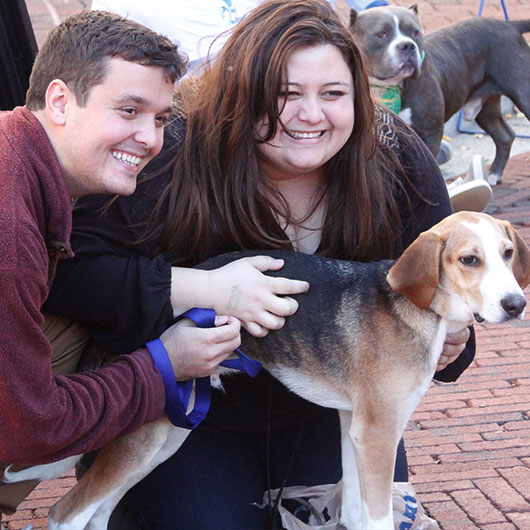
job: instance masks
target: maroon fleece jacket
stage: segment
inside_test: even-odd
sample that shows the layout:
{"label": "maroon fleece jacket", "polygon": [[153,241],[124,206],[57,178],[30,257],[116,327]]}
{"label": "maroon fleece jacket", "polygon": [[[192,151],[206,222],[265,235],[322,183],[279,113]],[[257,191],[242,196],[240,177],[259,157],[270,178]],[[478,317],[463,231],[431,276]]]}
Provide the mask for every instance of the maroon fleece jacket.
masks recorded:
{"label": "maroon fleece jacket", "polygon": [[51,370],[51,348],[40,328],[43,318],[40,309],[48,294],[49,249],[59,249],[60,258],[72,255],[69,245],[72,202],[65,184],[59,162],[43,128],[33,114],[23,106],[0,115],[0,461],[30,465],[44,463],[97,448],[119,435],[133,430],[159,416],[163,412],[164,394],[162,380],[146,349],[118,357],[114,363],[100,370],[67,376],[54,376]]}

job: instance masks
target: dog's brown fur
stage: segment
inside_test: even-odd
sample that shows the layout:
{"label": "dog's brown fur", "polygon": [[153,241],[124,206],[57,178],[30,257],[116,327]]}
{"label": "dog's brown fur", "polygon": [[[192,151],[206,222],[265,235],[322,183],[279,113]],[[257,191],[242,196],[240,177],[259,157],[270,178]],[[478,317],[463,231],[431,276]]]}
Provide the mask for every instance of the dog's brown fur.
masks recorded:
{"label": "dog's brown fur", "polygon": [[[495,220],[487,215],[463,212],[451,216],[420,236],[396,262],[388,261],[367,264],[344,262],[291,252],[272,252],[286,261],[281,275],[309,280],[311,290],[300,297],[300,308],[281,330],[272,332],[261,340],[245,335],[242,347],[249,356],[261,361],[270,372],[296,393],[319,404],[339,409],[342,430],[343,480],[341,523],[348,529],[392,529],[391,489],[396,447],[409,418],[432,378],[447,332],[470,325],[474,319],[495,322],[521,317],[526,303],[521,290],[530,282],[530,249],[509,223]],[[172,427],[165,417],[104,447],[86,477],[50,511],[50,529],[104,528],[113,508],[124,492],[179,448],[187,431]],[[214,268],[247,254],[235,253],[211,260],[205,267]],[[22,480],[28,477],[14,473],[11,478]]]}

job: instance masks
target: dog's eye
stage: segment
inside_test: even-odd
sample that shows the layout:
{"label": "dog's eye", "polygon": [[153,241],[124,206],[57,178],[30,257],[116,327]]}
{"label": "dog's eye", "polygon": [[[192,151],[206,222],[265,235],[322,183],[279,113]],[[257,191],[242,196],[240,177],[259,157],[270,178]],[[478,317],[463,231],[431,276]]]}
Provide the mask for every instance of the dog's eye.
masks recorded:
{"label": "dog's eye", "polygon": [[475,266],[479,264],[479,260],[476,256],[468,255],[470,256],[465,256],[460,258],[461,263],[462,263],[467,266]]}
{"label": "dog's eye", "polygon": [[381,31],[381,32],[376,33],[376,35],[379,39],[383,39],[387,38],[388,35],[387,34],[385,31]]}
{"label": "dog's eye", "polygon": [[504,259],[509,260],[513,257],[514,251],[514,249],[513,248],[509,248],[504,251]]}
{"label": "dog's eye", "polygon": [[420,34],[421,33],[417,30],[415,30],[412,32],[412,36],[414,37],[418,37]]}

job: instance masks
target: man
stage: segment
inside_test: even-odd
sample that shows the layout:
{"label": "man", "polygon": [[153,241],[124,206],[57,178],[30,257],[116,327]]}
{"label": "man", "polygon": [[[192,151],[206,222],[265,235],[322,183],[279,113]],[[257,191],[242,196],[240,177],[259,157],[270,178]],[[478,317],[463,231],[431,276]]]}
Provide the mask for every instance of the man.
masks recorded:
{"label": "man", "polygon": [[[164,410],[163,380],[145,348],[121,357],[106,367],[86,374],[56,375],[52,372],[52,348],[41,328],[44,318],[39,310],[46,299],[56,260],[73,256],[69,245],[72,197],[93,193],[131,194],[135,189],[138,172],[161,150],[164,125],[170,115],[174,82],[182,75],[185,66],[172,42],[135,23],[109,13],[87,10],[67,19],[52,31],[33,65],[26,105],[0,114],[0,354],[0,461],[23,465],[45,463],[91,450],[158,417]],[[202,376],[229,355],[239,344],[239,322],[225,317],[221,326],[210,330],[174,326],[161,335],[177,378]],[[34,485],[0,485],[0,512],[11,513]],[[67,362],[63,373],[73,371],[75,363]]]}

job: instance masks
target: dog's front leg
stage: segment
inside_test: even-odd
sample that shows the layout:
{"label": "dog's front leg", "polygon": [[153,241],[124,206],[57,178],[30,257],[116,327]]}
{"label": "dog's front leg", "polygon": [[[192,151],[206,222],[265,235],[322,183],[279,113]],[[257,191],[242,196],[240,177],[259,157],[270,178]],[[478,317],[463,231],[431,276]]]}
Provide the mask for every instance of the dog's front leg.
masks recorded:
{"label": "dog's front leg", "polygon": [[340,525],[349,530],[363,528],[362,506],[359,477],[356,463],[354,447],[351,440],[349,432],[352,420],[352,412],[339,409],[339,414],[341,429],[342,473],[342,499]]}
{"label": "dog's front leg", "polygon": [[151,471],[175,452],[182,444],[190,431],[171,426],[168,417],[164,416],[153,422],[146,424],[133,433],[120,437],[103,447],[98,453],[98,457],[76,486],[51,508],[49,515],[49,530],[80,530],[85,529],[102,530],[107,528],[108,520],[115,506],[127,491],[142,479]]}
{"label": "dog's front leg", "polygon": [[[341,428],[348,433],[349,445],[344,435],[342,444],[343,454],[343,492],[341,522],[348,530],[393,530],[392,495],[392,483],[395,464],[396,451],[400,436],[400,429],[392,429],[388,422],[380,421],[372,416],[372,421],[368,422],[362,419],[369,417],[364,413],[359,415],[354,412],[348,427],[346,414],[341,413]],[[353,477],[352,463],[356,465],[358,478],[356,487]]]}

